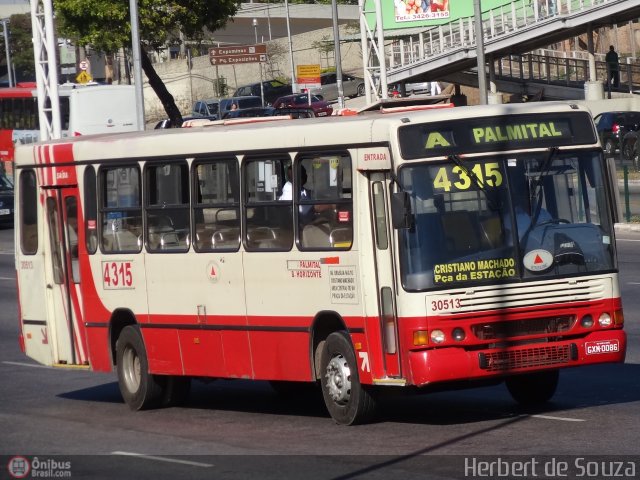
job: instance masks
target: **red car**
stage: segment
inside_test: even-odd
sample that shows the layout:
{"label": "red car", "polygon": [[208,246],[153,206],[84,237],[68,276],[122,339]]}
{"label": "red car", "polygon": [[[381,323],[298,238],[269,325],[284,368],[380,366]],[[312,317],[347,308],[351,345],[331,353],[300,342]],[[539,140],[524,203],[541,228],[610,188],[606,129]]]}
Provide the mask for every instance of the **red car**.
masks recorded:
{"label": "red car", "polygon": [[304,93],[302,94],[295,94],[283,96],[277,99],[272,106],[277,109],[280,108],[311,108],[317,117],[326,116],[330,116],[334,109],[325,101],[313,95],[311,97],[311,103],[309,106],[309,99],[308,94]]}

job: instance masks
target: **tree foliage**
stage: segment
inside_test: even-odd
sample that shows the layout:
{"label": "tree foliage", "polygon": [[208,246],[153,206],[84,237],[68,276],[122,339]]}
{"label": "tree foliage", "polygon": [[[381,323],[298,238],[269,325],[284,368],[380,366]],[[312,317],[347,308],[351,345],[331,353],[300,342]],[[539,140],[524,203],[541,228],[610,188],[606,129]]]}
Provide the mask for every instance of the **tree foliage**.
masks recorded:
{"label": "tree foliage", "polygon": [[[158,49],[169,43],[178,43],[181,32],[188,39],[197,41],[203,37],[205,28],[210,31],[214,31],[224,26],[228,19],[235,14],[240,4],[240,0],[138,0],[139,20],[139,30],[142,46],[142,65],[151,85],[174,124],[180,124],[181,117],[174,100],[153,68],[146,52],[150,49]],[[56,0],[54,4],[59,34],[75,40],[81,45],[88,45],[99,51],[111,54],[124,47],[131,47],[131,38],[129,0]]]}

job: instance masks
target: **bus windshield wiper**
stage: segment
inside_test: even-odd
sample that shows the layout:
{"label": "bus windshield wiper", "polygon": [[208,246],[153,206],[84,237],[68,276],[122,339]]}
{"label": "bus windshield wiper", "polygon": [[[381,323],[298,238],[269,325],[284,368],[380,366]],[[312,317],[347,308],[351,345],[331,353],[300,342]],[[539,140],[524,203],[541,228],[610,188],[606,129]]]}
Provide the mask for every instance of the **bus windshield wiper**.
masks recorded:
{"label": "bus windshield wiper", "polygon": [[558,151],[558,147],[551,147],[548,156],[543,162],[541,166],[538,178],[534,186],[533,193],[534,193],[533,198],[536,198],[535,210],[533,211],[532,220],[529,230],[535,225],[536,225],[542,208],[542,202],[544,194],[544,191],[542,187],[543,178],[548,174],[551,169],[552,162],[555,156]]}
{"label": "bus windshield wiper", "polygon": [[495,211],[499,209],[499,206],[492,196],[491,192],[487,189],[485,183],[471,170],[464,164],[458,155],[449,155],[448,158],[450,160],[464,172],[467,176],[479,190],[483,192],[484,195],[490,210]]}

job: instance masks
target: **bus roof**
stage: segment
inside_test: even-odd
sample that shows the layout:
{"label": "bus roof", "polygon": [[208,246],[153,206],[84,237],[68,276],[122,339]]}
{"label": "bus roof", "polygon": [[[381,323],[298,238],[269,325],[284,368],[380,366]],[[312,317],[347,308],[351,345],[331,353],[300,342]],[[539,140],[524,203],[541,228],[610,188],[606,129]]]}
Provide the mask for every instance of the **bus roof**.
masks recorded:
{"label": "bus roof", "polygon": [[[186,157],[215,153],[242,154],[247,151],[276,150],[299,151],[308,148],[328,147],[343,148],[365,145],[387,145],[400,126],[421,123],[438,123],[448,121],[525,114],[589,112],[586,108],[563,102],[537,102],[529,104],[510,104],[448,108],[422,111],[408,111],[404,109],[391,113],[369,112],[353,116],[331,117],[218,125],[209,127],[159,130],[114,134],[91,135],[50,141],[49,144],[68,144],[73,152],[73,158],[59,159],[63,161],[93,161],[115,159]],[[36,157],[31,150],[41,144],[18,146],[16,150],[16,161],[18,165],[33,164]],[[274,128],[279,129],[274,136]]]}

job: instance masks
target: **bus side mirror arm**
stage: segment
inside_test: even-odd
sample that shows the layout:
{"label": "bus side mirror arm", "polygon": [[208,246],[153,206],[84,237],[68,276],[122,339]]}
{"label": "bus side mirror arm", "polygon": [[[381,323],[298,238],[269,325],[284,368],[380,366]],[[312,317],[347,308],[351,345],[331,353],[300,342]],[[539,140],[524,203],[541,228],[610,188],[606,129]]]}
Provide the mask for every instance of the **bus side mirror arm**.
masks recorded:
{"label": "bus side mirror arm", "polygon": [[397,192],[391,194],[391,212],[393,229],[411,229],[414,224],[414,216],[411,210],[411,203],[409,194],[406,192]]}

